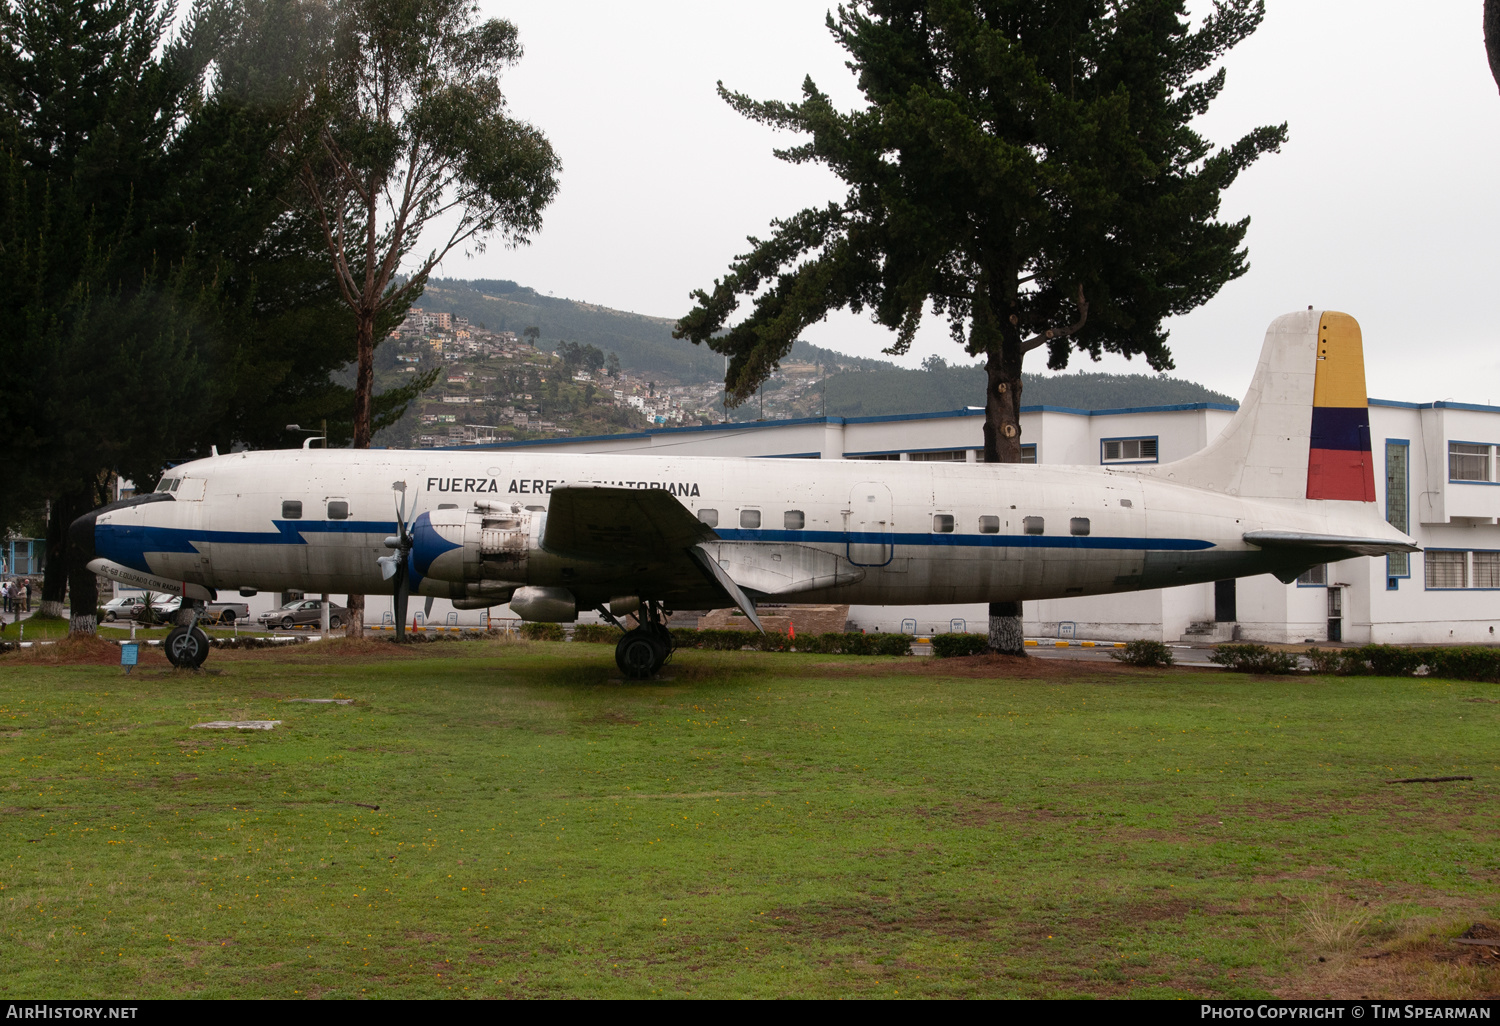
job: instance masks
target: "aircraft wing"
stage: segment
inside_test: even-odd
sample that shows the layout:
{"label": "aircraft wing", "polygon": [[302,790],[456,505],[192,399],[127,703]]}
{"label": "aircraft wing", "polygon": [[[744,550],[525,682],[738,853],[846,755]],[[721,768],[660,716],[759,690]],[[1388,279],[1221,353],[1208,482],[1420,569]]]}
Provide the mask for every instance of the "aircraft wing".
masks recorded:
{"label": "aircraft wing", "polygon": [[1328,535],[1283,531],[1255,531],[1244,533],[1243,541],[1268,549],[1282,550],[1292,554],[1327,557],[1329,561],[1354,555],[1376,556],[1400,552],[1420,552],[1420,548],[1413,543],[1380,538]]}
{"label": "aircraft wing", "polygon": [[547,551],[563,557],[605,563],[635,562],[650,565],[685,565],[702,574],[730,603],[740,608],[763,633],[753,602],[700,545],[718,540],[718,534],[701,522],[668,491],[657,489],[637,489],[578,483],[553,488],[541,545]]}

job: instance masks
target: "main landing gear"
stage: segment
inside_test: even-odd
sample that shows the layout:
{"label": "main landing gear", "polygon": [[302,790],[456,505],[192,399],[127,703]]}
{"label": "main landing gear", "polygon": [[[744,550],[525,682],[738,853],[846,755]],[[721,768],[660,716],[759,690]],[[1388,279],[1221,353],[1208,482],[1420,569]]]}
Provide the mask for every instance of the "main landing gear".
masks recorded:
{"label": "main landing gear", "polygon": [[[617,644],[615,656],[620,671],[628,679],[643,680],[657,675],[672,655],[674,643],[666,624],[666,615],[659,603],[645,602],[638,614],[640,626],[625,632]],[[616,626],[621,626],[616,619]]]}

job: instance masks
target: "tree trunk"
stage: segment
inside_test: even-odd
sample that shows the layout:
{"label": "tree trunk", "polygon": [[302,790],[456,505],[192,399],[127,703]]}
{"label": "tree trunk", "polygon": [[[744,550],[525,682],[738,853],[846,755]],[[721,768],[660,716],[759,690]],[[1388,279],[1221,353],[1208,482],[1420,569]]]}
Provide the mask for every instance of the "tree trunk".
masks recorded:
{"label": "tree trunk", "polygon": [[[979,337],[986,355],[986,391],[984,437],[984,458],[986,463],[1021,463],[1021,436],[1020,413],[1022,386],[1021,374],[1022,356],[1019,334],[1014,325],[1001,325],[994,316],[993,308],[987,298],[974,304],[974,331]],[[1002,654],[1025,655],[1021,603],[1012,601],[989,603],[989,643],[991,650]]]}
{"label": "tree trunk", "polygon": [[[65,554],[62,561],[68,586],[70,613],[69,635],[95,635],[97,630],[97,609],[99,602],[98,578],[87,567],[87,553],[72,545],[69,530],[73,520],[96,507],[96,497],[91,490],[84,493],[76,493],[53,505],[53,516],[59,519],[64,543],[58,548]],[[50,552],[47,569],[50,578],[53,566]],[[49,523],[49,548],[52,538],[52,528]]]}
{"label": "tree trunk", "polygon": [[[61,619],[64,614],[64,601],[68,594],[72,569],[68,544],[68,529],[76,518],[94,508],[93,495],[88,492],[76,492],[63,495],[51,503],[46,534],[46,564],[43,578],[41,602],[36,616],[49,619]],[[87,577],[85,605],[74,604],[75,617],[79,611],[90,617],[96,616],[98,584],[93,575],[85,570],[83,574]],[[92,633],[93,628],[89,627],[86,633]]]}
{"label": "tree trunk", "polygon": [[1484,35],[1489,64],[1496,83],[1500,86],[1500,0],[1485,0],[1483,13]]}
{"label": "tree trunk", "polygon": [[[357,373],[354,402],[354,417],[352,447],[358,449],[369,449],[372,440],[373,364],[375,311],[374,307],[362,307],[357,313]],[[364,615],[364,596],[351,594],[347,598],[348,620],[345,630],[346,637],[359,638],[363,637]]]}

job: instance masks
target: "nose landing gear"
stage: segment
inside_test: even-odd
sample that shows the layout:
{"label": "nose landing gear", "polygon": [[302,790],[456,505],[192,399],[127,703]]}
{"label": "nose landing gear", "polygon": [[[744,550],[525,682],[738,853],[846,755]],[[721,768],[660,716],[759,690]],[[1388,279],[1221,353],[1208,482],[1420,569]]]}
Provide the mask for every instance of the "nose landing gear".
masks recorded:
{"label": "nose landing gear", "polygon": [[[642,604],[639,615],[641,625],[625,632],[617,644],[615,656],[618,668],[626,678],[636,680],[648,679],[657,675],[671,656],[675,645],[666,624],[667,613],[663,610],[660,603],[647,602]],[[605,610],[601,610],[618,626],[623,626]]]}
{"label": "nose landing gear", "polygon": [[184,625],[179,625],[169,632],[163,644],[168,659],[173,666],[186,669],[198,669],[208,657],[210,645],[207,635],[196,625],[203,612],[204,603],[195,600],[191,623]]}

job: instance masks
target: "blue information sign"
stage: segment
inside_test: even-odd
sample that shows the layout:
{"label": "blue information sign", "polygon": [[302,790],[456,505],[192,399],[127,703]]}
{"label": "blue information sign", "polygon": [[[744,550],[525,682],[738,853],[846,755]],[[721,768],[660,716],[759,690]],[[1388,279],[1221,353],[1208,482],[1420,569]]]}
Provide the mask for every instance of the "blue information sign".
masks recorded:
{"label": "blue information sign", "polygon": [[126,668],[127,675],[138,662],[139,644],[134,642],[128,642],[121,645],[121,665]]}

